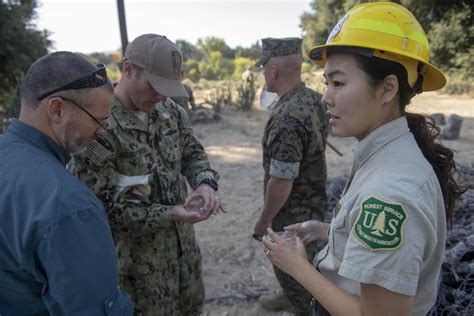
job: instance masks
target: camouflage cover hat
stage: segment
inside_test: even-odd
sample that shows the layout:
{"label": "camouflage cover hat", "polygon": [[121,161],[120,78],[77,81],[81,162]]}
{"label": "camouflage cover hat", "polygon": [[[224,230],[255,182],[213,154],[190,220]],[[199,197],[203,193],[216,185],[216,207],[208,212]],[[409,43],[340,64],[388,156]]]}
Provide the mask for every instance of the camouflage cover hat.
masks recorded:
{"label": "camouflage cover hat", "polygon": [[261,66],[268,62],[271,57],[285,56],[294,54],[301,53],[301,49],[302,39],[300,38],[293,37],[291,38],[266,38],[262,39],[262,55],[258,61],[257,60],[256,66]]}
{"label": "camouflage cover hat", "polygon": [[178,47],[172,42],[164,36],[153,34],[145,34],[138,37],[129,44],[125,52],[125,58],[134,64],[142,68],[147,78],[154,89],[159,93],[165,96],[170,97],[180,96],[187,97],[186,91],[180,81],[180,75],[182,63],[182,55]]}

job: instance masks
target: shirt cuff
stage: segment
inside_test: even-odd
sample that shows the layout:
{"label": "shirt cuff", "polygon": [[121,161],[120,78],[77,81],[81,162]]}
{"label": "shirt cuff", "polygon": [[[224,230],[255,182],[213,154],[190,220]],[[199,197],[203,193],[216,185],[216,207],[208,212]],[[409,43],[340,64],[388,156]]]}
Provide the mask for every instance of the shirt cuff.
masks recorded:
{"label": "shirt cuff", "polygon": [[283,179],[292,180],[298,177],[299,173],[300,166],[300,162],[288,162],[280,161],[273,159],[271,159],[270,166],[270,173],[269,171],[270,176]]}

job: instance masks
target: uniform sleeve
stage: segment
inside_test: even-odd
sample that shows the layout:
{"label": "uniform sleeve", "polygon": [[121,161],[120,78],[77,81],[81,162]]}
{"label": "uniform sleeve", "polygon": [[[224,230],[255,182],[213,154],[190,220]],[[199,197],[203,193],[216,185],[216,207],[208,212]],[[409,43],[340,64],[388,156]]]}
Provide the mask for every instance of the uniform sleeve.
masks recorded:
{"label": "uniform sleeve", "polygon": [[187,179],[192,188],[195,190],[204,179],[212,179],[218,182],[219,178],[218,173],[210,167],[209,159],[201,143],[197,139],[194,134],[189,119],[183,109],[179,107],[175,107],[177,112],[178,120],[178,125],[180,132],[180,139],[182,151],[181,172]]}
{"label": "uniform sleeve", "polygon": [[36,259],[48,282],[44,287],[42,293],[43,299],[51,315],[129,315],[133,315],[133,304],[124,292],[118,289],[117,268],[117,258],[111,233],[105,217],[99,214],[98,210],[87,209],[78,211],[54,224],[43,236],[36,249]]}
{"label": "uniform sleeve", "polygon": [[145,194],[140,194],[142,190],[149,190],[146,184],[139,184],[132,186],[123,185],[127,180],[117,172],[117,161],[114,149],[110,141],[102,140],[101,142],[95,141],[89,145],[87,150],[83,154],[74,156],[73,160],[69,167],[70,171],[87,184],[95,193],[103,205],[107,213],[111,229],[114,233],[118,232],[137,236],[152,233],[158,229],[172,226],[173,222],[171,218],[171,206],[157,203],[153,203],[146,198],[144,198]]}
{"label": "uniform sleeve", "polygon": [[290,180],[297,178],[299,174],[300,164],[303,157],[304,145],[306,141],[307,135],[306,131],[302,124],[296,119],[290,116],[274,117],[271,123],[268,127],[267,131],[268,135],[266,146],[270,156],[270,176]]}
{"label": "uniform sleeve", "polygon": [[[349,216],[345,216],[351,228],[345,249],[342,263],[339,272],[341,276],[363,283],[375,284],[397,293],[410,296],[414,296],[418,287],[418,282],[423,265],[424,258],[429,255],[430,251],[436,244],[433,223],[425,217],[420,209],[420,202],[416,203],[412,202],[422,199],[412,198],[408,199],[400,194],[383,195],[379,194],[365,194],[356,205],[357,209],[351,211]],[[337,226],[334,235],[337,239]]]}

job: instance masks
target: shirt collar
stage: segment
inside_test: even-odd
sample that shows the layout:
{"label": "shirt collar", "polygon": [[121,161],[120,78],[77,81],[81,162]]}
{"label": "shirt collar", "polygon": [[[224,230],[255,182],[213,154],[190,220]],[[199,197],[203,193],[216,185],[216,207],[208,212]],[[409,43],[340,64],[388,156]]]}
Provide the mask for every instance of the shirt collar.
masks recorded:
{"label": "shirt collar", "polygon": [[7,132],[4,134],[13,134],[16,136],[21,138],[27,142],[40,149],[46,152],[51,154],[65,166],[69,161],[71,157],[62,147],[55,142],[47,135],[35,128],[29,125],[18,120],[14,119],[8,128]]}
{"label": "shirt collar", "polygon": [[115,98],[112,107],[112,113],[118,125],[125,129],[137,129],[143,131],[147,131],[146,123],[142,121],[135,115],[130,111],[126,110],[117,98]]}
{"label": "shirt collar", "polygon": [[355,162],[359,167],[370,157],[384,146],[390,142],[410,132],[406,118],[403,116],[382,125],[373,131],[366,137],[355,146],[354,150],[354,156]]}
{"label": "shirt collar", "polygon": [[289,100],[296,94],[298,94],[300,91],[305,89],[305,87],[306,87],[304,82],[302,82],[294,88],[285,93],[284,95],[280,97],[278,101],[273,108],[277,108],[280,104]]}

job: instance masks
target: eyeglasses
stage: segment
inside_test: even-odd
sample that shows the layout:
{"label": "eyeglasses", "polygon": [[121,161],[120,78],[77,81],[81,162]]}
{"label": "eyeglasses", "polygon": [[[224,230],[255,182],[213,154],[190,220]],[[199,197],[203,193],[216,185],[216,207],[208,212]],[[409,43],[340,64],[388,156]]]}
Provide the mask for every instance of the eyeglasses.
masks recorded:
{"label": "eyeglasses", "polygon": [[66,101],[67,101],[73,104],[79,108],[87,114],[91,118],[103,129],[107,131],[108,130],[111,128],[111,117],[108,118],[104,120],[105,124],[100,123],[98,119],[97,119],[89,112],[82,106],[70,99],[65,97],[58,97],[60,96],[56,97]]}
{"label": "eyeglasses", "polygon": [[108,80],[106,69],[104,64],[100,64],[96,66],[99,68],[95,70],[91,73],[83,77],[65,85],[46,93],[42,94],[38,99],[40,101],[52,94],[60,91],[69,90],[74,90],[88,88],[94,88],[99,87],[105,84]]}

